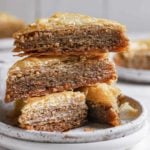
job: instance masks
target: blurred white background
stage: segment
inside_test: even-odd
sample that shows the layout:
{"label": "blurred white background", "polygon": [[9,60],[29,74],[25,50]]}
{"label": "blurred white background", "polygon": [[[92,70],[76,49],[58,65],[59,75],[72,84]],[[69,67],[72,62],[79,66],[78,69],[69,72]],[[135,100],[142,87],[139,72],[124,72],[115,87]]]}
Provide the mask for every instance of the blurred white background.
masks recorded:
{"label": "blurred white background", "polygon": [[28,23],[32,22],[37,18],[42,17],[46,17],[50,16],[53,12],[61,11],[70,12],[76,12],[94,16],[97,17],[107,18],[111,19],[116,20],[126,25],[129,33],[142,33],[150,33],[150,0],[0,0],[0,11],[2,11],[10,13],[18,17],[23,19]]}

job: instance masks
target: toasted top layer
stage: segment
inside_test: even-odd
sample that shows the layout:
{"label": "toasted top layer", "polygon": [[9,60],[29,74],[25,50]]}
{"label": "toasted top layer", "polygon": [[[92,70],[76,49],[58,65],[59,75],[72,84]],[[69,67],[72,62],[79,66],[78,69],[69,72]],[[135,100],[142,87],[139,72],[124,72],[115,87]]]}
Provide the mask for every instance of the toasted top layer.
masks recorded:
{"label": "toasted top layer", "polygon": [[45,104],[45,102],[49,102],[49,105],[53,106],[60,105],[65,105],[69,103],[71,102],[69,101],[73,101],[71,100],[76,98],[76,101],[80,102],[84,101],[82,102],[85,102],[85,95],[83,93],[79,92],[68,91],[64,91],[64,92],[49,94],[48,94],[45,96],[39,97],[35,97],[29,98],[24,102],[27,104],[32,104],[41,103],[42,105],[43,101]]}
{"label": "toasted top layer", "polygon": [[36,21],[36,22],[29,25],[23,30],[19,32],[18,32],[14,35],[16,39],[19,34],[21,34],[36,31],[48,30],[55,29],[62,27],[71,26],[77,26],[92,25],[96,25],[113,27],[122,28],[120,29],[125,30],[125,27],[122,25],[116,22],[104,19],[100,19],[84,15],[73,13],[54,13],[50,18],[40,19]]}
{"label": "toasted top layer", "polygon": [[[10,68],[9,73],[17,71],[24,70],[26,68],[30,68],[38,66],[38,67],[45,66],[49,65],[50,66],[57,64],[60,64],[61,62],[65,62],[69,61],[70,63],[72,62],[85,61],[87,58],[87,60],[91,59],[90,60],[98,58],[96,59],[98,60],[102,58],[98,57],[92,57],[94,58],[90,57],[90,58],[83,56],[79,57],[75,56],[67,57],[69,56],[63,57],[56,57],[46,56],[43,56],[39,57],[29,57],[22,59],[18,61]],[[107,54],[106,56],[101,59],[103,59],[107,58]]]}
{"label": "toasted top layer", "polygon": [[11,67],[9,72],[17,71],[18,69],[18,71],[23,69],[26,68],[31,68],[37,66],[39,67],[42,66],[49,64],[53,64],[58,63],[62,60],[65,60],[65,58],[53,57],[28,57],[23,59],[22,59],[18,61]]}
{"label": "toasted top layer", "polygon": [[47,96],[35,97],[31,97],[30,99],[30,97],[24,101],[19,102],[16,106],[19,107],[15,109],[19,109],[18,108],[23,112],[27,110],[32,108],[32,107],[36,108],[34,107],[49,107],[47,108],[57,106],[62,107],[60,106],[65,106],[71,103],[74,104],[84,104],[85,102],[85,97],[84,93],[80,92],[66,91],[63,92],[50,94],[45,95]]}

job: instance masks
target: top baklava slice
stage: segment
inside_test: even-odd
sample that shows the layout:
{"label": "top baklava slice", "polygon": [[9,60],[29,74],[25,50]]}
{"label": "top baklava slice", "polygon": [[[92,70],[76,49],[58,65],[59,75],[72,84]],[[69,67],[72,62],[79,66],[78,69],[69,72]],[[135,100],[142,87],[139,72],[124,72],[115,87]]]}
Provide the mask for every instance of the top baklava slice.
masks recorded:
{"label": "top baklava slice", "polygon": [[38,19],[35,23],[28,25],[25,29],[18,32],[14,35],[15,41],[15,47],[14,52],[17,52],[21,56],[27,55],[30,56],[35,55],[33,56],[40,55],[79,55],[96,55],[94,56],[100,55],[105,52],[111,52],[109,51],[118,52],[122,51],[127,48],[128,44],[128,39],[125,34],[125,27],[119,23],[111,21],[104,19],[100,19],[83,15],[71,13],[57,13],[46,19]]}

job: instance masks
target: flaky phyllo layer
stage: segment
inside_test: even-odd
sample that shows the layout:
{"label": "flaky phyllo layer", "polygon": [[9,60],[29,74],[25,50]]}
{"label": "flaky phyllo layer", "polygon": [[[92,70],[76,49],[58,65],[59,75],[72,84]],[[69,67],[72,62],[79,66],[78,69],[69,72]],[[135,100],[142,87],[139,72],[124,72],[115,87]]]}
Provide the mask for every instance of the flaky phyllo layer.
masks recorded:
{"label": "flaky phyllo layer", "polygon": [[16,48],[13,50],[20,55],[28,55],[32,56],[47,55],[89,55],[101,55],[101,53],[112,51],[120,52],[126,49],[128,45],[128,40],[124,33],[125,27],[118,23],[108,20],[95,18],[83,15],[78,14],[62,13],[57,13],[46,19],[41,19],[34,23],[28,26],[23,30],[18,32],[14,35]]}

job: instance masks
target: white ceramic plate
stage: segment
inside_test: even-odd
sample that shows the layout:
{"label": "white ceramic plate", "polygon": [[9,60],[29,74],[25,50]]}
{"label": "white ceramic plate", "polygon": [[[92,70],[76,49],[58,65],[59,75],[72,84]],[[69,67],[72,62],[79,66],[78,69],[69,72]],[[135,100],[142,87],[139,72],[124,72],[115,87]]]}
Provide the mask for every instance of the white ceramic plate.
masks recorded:
{"label": "white ceramic plate", "polygon": [[[142,104],[139,102],[131,98],[127,97],[126,96],[126,101],[128,101],[132,106],[138,110],[138,111],[137,115],[132,117],[133,118],[127,118],[125,121],[122,117],[121,119],[123,125],[116,127],[109,127],[108,125],[100,124],[94,124],[90,123],[83,127],[68,131],[69,132],[62,132],[64,133],[56,132],[50,132],[30,131],[24,130],[17,127],[15,127],[11,125],[11,121],[9,122],[8,112],[5,110],[10,110],[10,113],[13,107],[3,103],[0,106],[1,106],[0,110],[0,114],[4,114],[0,116],[0,134],[1,134],[19,139],[38,142],[63,143],[87,143],[103,141],[107,141],[127,136],[136,132],[142,128],[146,118],[146,113],[144,108]],[[87,128],[91,130],[86,131]]]}
{"label": "white ceramic plate", "polygon": [[14,40],[11,38],[6,38],[4,39],[0,39],[0,50],[10,49],[14,48],[13,47]]}
{"label": "white ceramic plate", "polygon": [[22,140],[20,140],[13,138],[7,137],[9,136],[0,135],[0,145],[6,148],[13,150],[28,150],[32,149],[37,150],[74,150],[89,150],[93,149],[98,150],[96,149],[107,150],[126,150],[134,146],[141,140],[146,136],[148,130],[148,126],[147,121],[142,128],[136,132],[127,136],[120,138],[115,139],[107,141],[91,143],[69,144],[45,143],[34,142]]}
{"label": "white ceramic plate", "polygon": [[138,69],[127,68],[116,65],[117,70],[119,78],[122,80],[130,81],[135,82],[146,83],[150,83],[150,70],[146,70]]}

